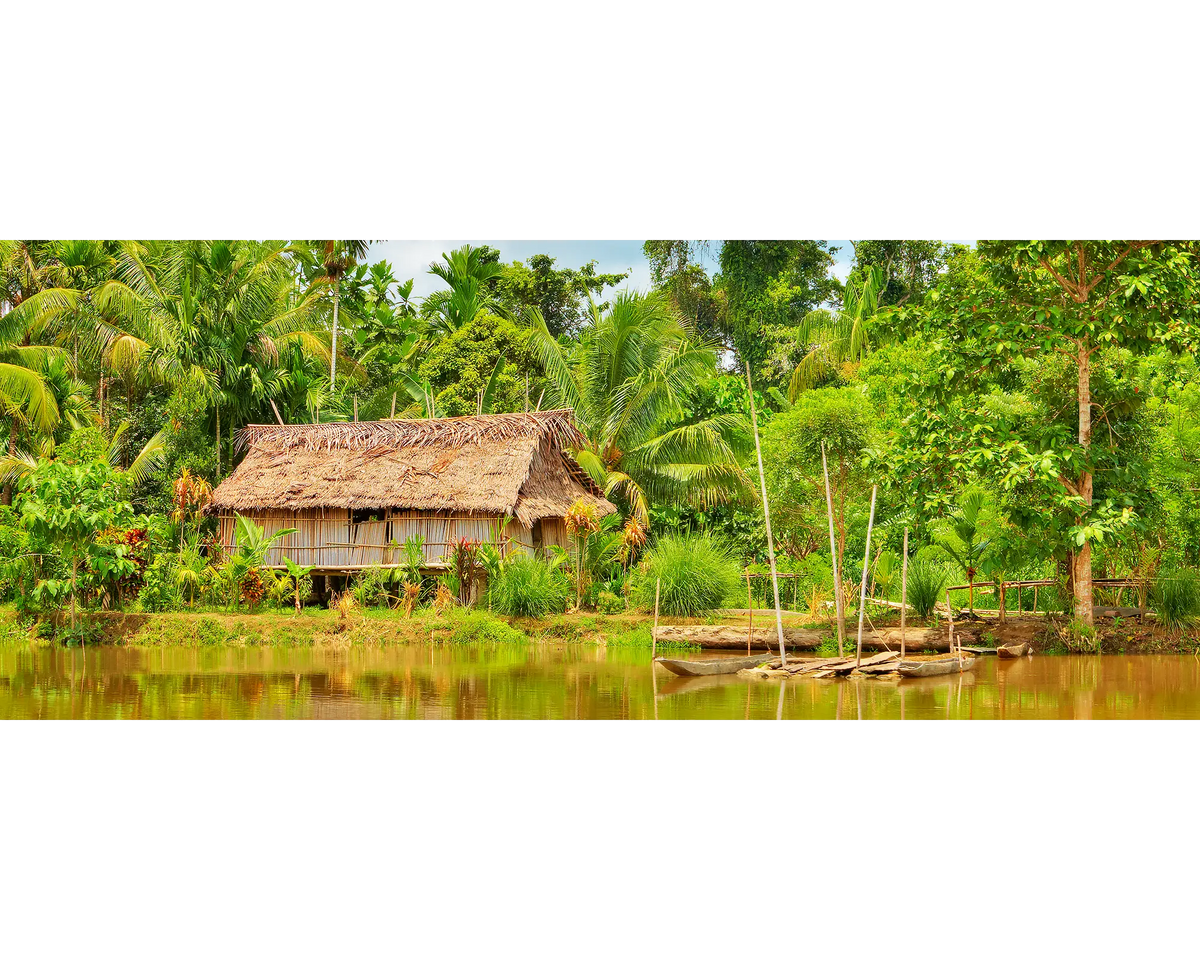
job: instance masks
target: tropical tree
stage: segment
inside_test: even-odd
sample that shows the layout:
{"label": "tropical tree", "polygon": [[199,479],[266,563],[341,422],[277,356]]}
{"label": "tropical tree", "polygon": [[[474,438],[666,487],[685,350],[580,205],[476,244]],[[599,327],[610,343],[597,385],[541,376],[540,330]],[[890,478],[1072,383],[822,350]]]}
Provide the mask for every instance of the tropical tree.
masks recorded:
{"label": "tropical tree", "polygon": [[38,539],[53,546],[70,574],[66,580],[49,578],[37,582],[34,593],[39,602],[61,603],[69,598],[71,629],[75,631],[82,578],[96,583],[119,578],[133,571],[133,564],[125,556],[128,549],[124,544],[102,544],[99,535],[104,531],[126,525],[133,519],[124,482],[104,460],[41,459],[34,469],[22,478],[22,524]]}
{"label": "tropical tree", "polygon": [[497,261],[497,252],[488,247],[474,247],[468,244],[448,254],[443,254],[443,263],[431,262],[428,272],[444,281],[450,289],[435,292],[426,298],[422,308],[432,332],[440,334],[450,334],[469,324],[480,313],[486,311],[502,317],[508,316],[507,309],[495,292],[495,280],[502,275],[504,269]]}
{"label": "tropical tree", "polygon": [[572,408],[586,443],[575,453],[580,464],[609,494],[621,496],[643,525],[648,525],[650,501],[684,502],[702,506],[739,497],[748,490],[748,480],[738,461],[748,448],[748,432],[744,415],[722,414],[685,423],[687,400],[695,385],[714,373],[716,361],[715,345],[695,342],[662,293],[641,294],[622,291],[603,314],[594,306],[576,344],[564,345],[552,336],[538,310],[529,310],[533,348],[548,380],[553,403]]}
{"label": "tropical tree", "polygon": [[1085,624],[1093,623],[1092,546],[1127,522],[1129,509],[1116,516],[1112,502],[1094,503],[1096,452],[1091,441],[1096,404],[1091,393],[1093,356],[1105,347],[1120,347],[1138,355],[1158,346],[1171,350],[1194,350],[1200,339],[1200,248],[1193,242],[1124,241],[1061,241],[979,242],[980,270],[949,307],[962,329],[969,325],[984,337],[973,349],[987,360],[1056,353],[1068,356],[1075,369],[1075,395],[1077,430],[1073,443],[1064,438],[1050,449],[1030,449],[1023,458],[1010,457],[1010,480],[1026,473],[1047,477],[1057,489],[1060,505],[1075,516],[1070,532],[1075,616]]}
{"label": "tropical tree", "polygon": [[336,374],[339,310],[342,278],[357,265],[358,260],[365,256],[369,245],[369,241],[359,240],[324,240],[309,242],[316,256],[321,269],[320,283],[333,286],[333,306],[330,351],[330,382],[331,388],[336,386]]}

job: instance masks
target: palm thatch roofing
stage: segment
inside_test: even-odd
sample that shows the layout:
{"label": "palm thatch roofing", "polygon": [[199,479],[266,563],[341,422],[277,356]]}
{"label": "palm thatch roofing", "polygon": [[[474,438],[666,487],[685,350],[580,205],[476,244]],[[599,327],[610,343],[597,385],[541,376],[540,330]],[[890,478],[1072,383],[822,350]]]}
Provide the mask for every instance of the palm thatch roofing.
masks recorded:
{"label": "palm thatch roofing", "polygon": [[242,463],[216,489],[206,512],[272,510],[292,511],[319,508],[379,509],[384,508],[516,516],[525,527],[544,517],[563,517],[579,498],[590,503],[602,517],[616,510],[565,448],[583,443],[570,409],[438,419],[291,425],[250,425],[239,431],[238,444],[247,451]]}

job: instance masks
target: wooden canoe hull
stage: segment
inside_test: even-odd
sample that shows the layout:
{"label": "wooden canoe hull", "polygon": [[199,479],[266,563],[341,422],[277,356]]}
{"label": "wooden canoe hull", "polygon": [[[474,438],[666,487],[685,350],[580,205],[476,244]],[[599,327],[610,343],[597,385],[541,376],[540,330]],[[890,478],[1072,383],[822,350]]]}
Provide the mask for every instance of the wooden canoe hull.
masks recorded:
{"label": "wooden canoe hull", "polygon": [[736,674],[739,670],[750,669],[774,658],[773,654],[761,654],[748,657],[693,661],[657,657],[655,662],[676,675],[683,677],[694,677]]}
{"label": "wooden canoe hull", "polygon": [[998,658],[1005,659],[1016,659],[1025,656],[1030,650],[1030,644],[1023,642],[996,647],[996,654]]}
{"label": "wooden canoe hull", "polygon": [[897,669],[900,675],[904,677],[928,677],[961,673],[973,668],[976,657],[964,657],[960,660],[956,655],[927,660],[905,660],[900,662]]}

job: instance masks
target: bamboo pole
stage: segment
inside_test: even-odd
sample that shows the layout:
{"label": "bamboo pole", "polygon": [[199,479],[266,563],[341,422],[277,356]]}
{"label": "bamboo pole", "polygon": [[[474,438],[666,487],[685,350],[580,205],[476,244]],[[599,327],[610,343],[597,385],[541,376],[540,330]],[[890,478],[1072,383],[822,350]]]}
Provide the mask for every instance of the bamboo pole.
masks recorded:
{"label": "bamboo pole", "polygon": [[746,578],[748,597],[749,625],[747,639],[747,656],[751,655],[751,648],[753,628],[753,600],[751,590],[751,584],[749,571],[746,571]]}
{"label": "bamboo pole", "polygon": [[775,555],[762,457],[757,425],[756,408],[749,365],[747,361],[745,365],[748,386],[754,436],[763,502],[764,518],[768,543],[768,549],[771,571],[779,647],[782,666],[786,667],[786,660]]}
{"label": "bamboo pole", "polygon": [[395,411],[397,395],[397,392],[394,392],[392,397],[390,418],[393,419],[395,418]]}
{"label": "bamboo pole", "polygon": [[862,579],[861,584],[856,657],[856,670],[861,664],[862,639],[864,625],[866,590],[869,567],[869,559],[870,543],[876,504],[877,486],[873,484],[871,506],[865,544]]}
{"label": "bamboo pole", "polygon": [[656,593],[654,615],[654,622],[652,630],[652,661],[655,657],[656,651],[656,638],[658,622],[659,608],[659,599],[661,582],[661,578],[656,580]]}
{"label": "bamboo pole", "polygon": [[274,400],[272,399],[270,402],[273,410],[275,414],[277,420],[280,425],[285,425]]}
{"label": "bamboo pole", "polygon": [[842,594],[842,587],[839,575],[831,488],[824,441],[822,441],[822,457],[827,503],[831,551],[832,572],[833,576],[837,625],[838,652],[839,656],[844,656],[844,608]]}
{"label": "bamboo pole", "polygon": [[354,422],[358,422],[358,406],[357,395],[353,399],[353,410]]}
{"label": "bamboo pole", "polygon": [[901,618],[901,659],[904,659],[906,652],[906,580],[908,560],[908,527],[904,528],[903,546],[902,575]]}

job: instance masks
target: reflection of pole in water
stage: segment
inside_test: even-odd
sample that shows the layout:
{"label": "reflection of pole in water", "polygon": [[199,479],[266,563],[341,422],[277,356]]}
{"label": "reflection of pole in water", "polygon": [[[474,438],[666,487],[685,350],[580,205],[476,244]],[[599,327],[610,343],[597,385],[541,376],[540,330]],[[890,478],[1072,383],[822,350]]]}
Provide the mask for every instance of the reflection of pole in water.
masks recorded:
{"label": "reflection of pole in water", "polygon": [[841,720],[843,693],[843,682],[837,682],[837,692],[836,705],[835,720]]}
{"label": "reflection of pole in water", "polygon": [[857,711],[857,719],[861,721],[863,717],[861,694],[861,681],[854,681],[856,693]]}
{"label": "reflection of pole in water", "polygon": [[900,719],[905,720],[905,694],[906,692],[905,687],[902,682],[899,687],[900,701]]}
{"label": "reflection of pole in water", "polygon": [[657,694],[657,687],[655,667],[653,661],[650,666],[652,685],[653,709],[654,719],[658,721]]}
{"label": "reflection of pole in water", "polygon": [[750,715],[750,704],[751,684],[746,683],[747,695],[744,719],[748,720]]}
{"label": "reflection of pole in water", "polygon": [[780,686],[780,692],[777,710],[777,720],[782,720],[783,714],[784,697],[786,688],[786,680],[782,680]]}

